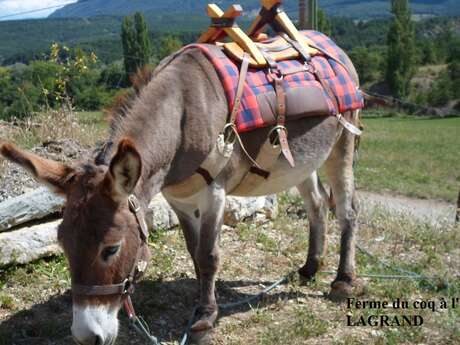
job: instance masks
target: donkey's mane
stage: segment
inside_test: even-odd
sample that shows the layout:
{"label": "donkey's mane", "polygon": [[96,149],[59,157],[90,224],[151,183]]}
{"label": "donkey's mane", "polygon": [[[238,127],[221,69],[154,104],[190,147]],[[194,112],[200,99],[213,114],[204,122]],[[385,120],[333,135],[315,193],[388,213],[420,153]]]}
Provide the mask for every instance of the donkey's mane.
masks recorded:
{"label": "donkey's mane", "polygon": [[149,84],[152,79],[154,72],[153,68],[147,65],[137,70],[139,71],[129,76],[130,81],[132,85],[132,88],[128,89],[117,95],[112,103],[104,112],[108,121],[110,122],[110,137],[101,148],[96,151],[95,161],[96,165],[107,165],[109,157],[114,145],[113,138],[118,128],[122,125],[123,121],[127,115],[143,89]]}
{"label": "donkey's mane", "polygon": [[130,81],[132,85],[132,88],[128,89],[117,95],[112,103],[105,111],[106,116],[110,122],[111,132],[113,132],[127,114],[131,107],[142,91],[149,83],[152,79],[154,71],[151,66],[146,65],[138,70],[136,73],[129,76]]}

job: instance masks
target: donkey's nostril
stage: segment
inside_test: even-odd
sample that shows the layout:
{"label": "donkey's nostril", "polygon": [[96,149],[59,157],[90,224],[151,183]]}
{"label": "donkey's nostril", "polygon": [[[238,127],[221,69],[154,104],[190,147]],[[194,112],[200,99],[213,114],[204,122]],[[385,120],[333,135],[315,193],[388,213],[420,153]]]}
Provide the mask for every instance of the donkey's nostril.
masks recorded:
{"label": "donkey's nostril", "polygon": [[96,336],[95,344],[93,345],[103,345],[103,341],[101,337],[100,336]]}

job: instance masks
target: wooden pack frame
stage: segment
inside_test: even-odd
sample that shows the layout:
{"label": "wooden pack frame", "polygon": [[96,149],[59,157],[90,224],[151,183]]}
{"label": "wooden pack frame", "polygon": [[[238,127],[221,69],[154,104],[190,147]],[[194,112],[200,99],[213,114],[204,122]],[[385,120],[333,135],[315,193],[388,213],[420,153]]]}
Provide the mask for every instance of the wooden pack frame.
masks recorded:
{"label": "wooden pack frame", "polygon": [[[269,65],[265,57],[267,53],[273,61],[280,61],[299,58],[299,47],[295,48],[285,40],[288,39],[299,43],[300,49],[303,49],[306,55],[315,55],[319,52],[311,46],[311,42],[304,36],[300,33],[284,11],[281,10],[282,0],[261,0],[262,8],[256,19],[252,24],[247,34],[238,27],[235,20],[244,13],[241,5],[232,5],[225,13],[215,4],[209,4],[207,10],[212,22],[208,30],[199,37],[198,43],[222,44],[228,55],[234,59],[241,61],[245,53],[249,54],[250,58],[250,66],[256,68],[264,68]],[[274,42],[266,43],[259,43],[269,37],[263,32],[268,25],[271,25],[277,32],[286,34],[288,37],[285,39],[281,37]],[[234,41],[227,43],[219,43],[218,41],[223,39],[227,36]],[[278,49],[281,47],[287,47],[284,49]]]}
{"label": "wooden pack frame", "polygon": [[264,33],[265,28],[269,25],[273,27],[276,32],[286,34],[293,40],[299,43],[310,55],[314,55],[318,53],[318,50],[312,47],[313,42],[299,32],[286,13],[281,7],[284,0],[261,0],[262,8],[259,14],[248,30],[248,37],[257,41],[267,36]]}
{"label": "wooden pack frame", "polygon": [[198,43],[207,43],[214,44],[219,40],[225,38],[225,36],[229,36],[242,50],[250,55],[252,61],[259,65],[266,65],[266,61],[258,48],[248,35],[236,24],[236,18],[242,15],[243,11],[242,7],[239,5],[233,5],[224,13],[217,4],[209,4],[207,8],[208,15],[211,17],[212,23],[208,30],[198,39]]}

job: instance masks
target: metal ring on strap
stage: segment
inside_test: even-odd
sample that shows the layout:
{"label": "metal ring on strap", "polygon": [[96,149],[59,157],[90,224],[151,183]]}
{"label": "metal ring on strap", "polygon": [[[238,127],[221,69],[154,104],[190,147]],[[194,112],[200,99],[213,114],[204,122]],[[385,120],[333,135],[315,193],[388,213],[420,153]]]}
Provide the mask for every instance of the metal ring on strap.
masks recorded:
{"label": "metal ring on strap", "polygon": [[[275,131],[278,133],[279,133],[278,131],[282,130],[286,132],[286,135],[288,135],[288,131],[286,127],[281,125],[278,125],[273,128],[272,128],[268,134],[268,136],[270,139],[270,141],[274,147],[279,145],[277,144],[273,144],[277,141],[271,139],[272,136]],[[278,136],[280,135],[278,134],[277,134]],[[278,141],[279,143],[279,140]]]}
{"label": "metal ring on strap", "polygon": [[[237,131],[235,123],[227,123],[224,127],[222,132],[224,136],[225,145],[226,144],[233,144],[237,141],[236,129]],[[230,128],[230,133],[229,131]]]}

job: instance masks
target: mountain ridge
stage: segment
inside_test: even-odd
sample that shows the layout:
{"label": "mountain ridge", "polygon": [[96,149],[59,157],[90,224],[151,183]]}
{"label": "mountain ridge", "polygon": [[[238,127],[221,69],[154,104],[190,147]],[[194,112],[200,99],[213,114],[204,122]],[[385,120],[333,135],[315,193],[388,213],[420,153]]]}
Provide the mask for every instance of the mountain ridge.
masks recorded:
{"label": "mountain ridge", "polygon": [[[128,1],[124,0],[81,0],[75,3],[70,4],[56,11],[50,15],[50,18],[83,17],[90,17],[103,15],[116,16],[124,16],[139,11],[162,13],[169,14],[177,13],[184,14],[188,13],[193,14],[204,14],[207,3],[212,0],[132,0]],[[329,15],[363,19],[383,17],[390,15],[390,0],[320,0],[320,5]],[[460,6],[458,6],[457,0],[411,0],[411,6],[414,14],[425,16],[433,16],[444,15],[453,16],[460,15]],[[260,0],[246,0],[240,2],[247,14],[254,15],[260,7]],[[285,0],[284,5],[285,9],[291,16],[296,17],[298,10],[298,0]],[[233,0],[215,0],[214,2],[224,8],[236,2]]]}

